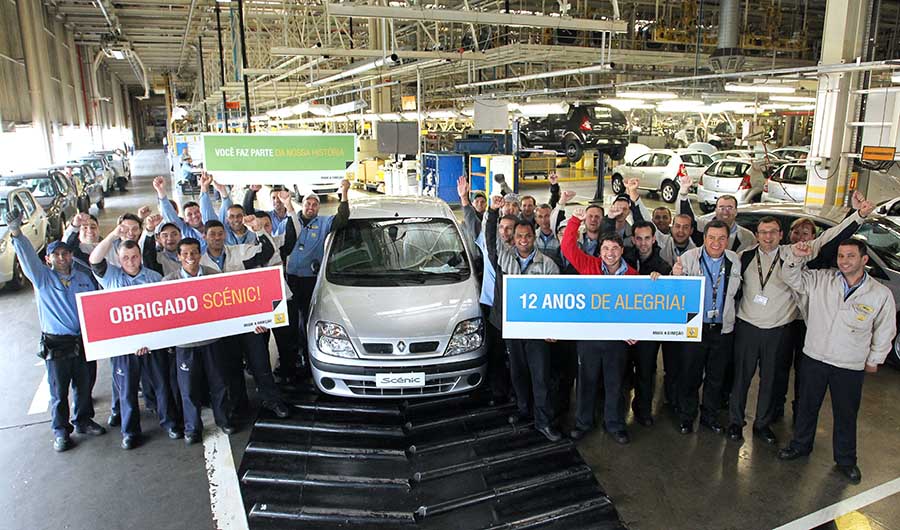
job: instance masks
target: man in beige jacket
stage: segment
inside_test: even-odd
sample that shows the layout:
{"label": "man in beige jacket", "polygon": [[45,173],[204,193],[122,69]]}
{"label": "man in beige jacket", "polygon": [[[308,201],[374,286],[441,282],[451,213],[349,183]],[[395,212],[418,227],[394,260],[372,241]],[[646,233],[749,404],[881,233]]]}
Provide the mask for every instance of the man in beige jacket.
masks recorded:
{"label": "man in beige jacket", "polygon": [[856,424],[865,372],[877,372],[889,352],[896,332],[894,299],[890,290],[866,273],[865,266],[868,261],[865,244],[855,239],[845,239],[838,247],[837,270],[808,270],[804,265],[811,254],[811,245],[807,242],[798,242],[792,246],[792,254],[787,257],[783,269],[783,279],[788,286],[799,293],[808,295],[808,327],[800,370],[800,393],[793,441],[778,453],[781,460],[791,460],[807,455],[812,451],[818,416],[826,389],[830,389],[834,420],[833,435],[834,457],[838,471],[854,484],[860,483],[861,473],[856,464]]}

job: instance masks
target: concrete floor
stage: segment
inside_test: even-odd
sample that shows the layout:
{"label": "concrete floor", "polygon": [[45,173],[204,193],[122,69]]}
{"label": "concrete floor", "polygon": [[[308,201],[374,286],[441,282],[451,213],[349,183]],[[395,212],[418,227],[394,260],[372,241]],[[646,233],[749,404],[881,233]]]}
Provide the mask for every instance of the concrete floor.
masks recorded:
{"label": "concrete floor", "polygon": [[[676,419],[657,402],[655,427],[630,426],[633,443],[623,447],[598,432],[581,441],[578,447],[613,500],[625,524],[634,529],[750,529],[776,527],[900,477],[900,415],[895,404],[900,394],[900,372],[886,367],[866,379],[859,421],[859,451],[863,482],[857,486],[848,485],[831,470],[831,410],[827,400],[820,416],[818,443],[810,459],[781,464],[775,457],[776,449],[749,438],[741,445],[705,431],[686,436],[676,433]],[[130,453],[120,450],[118,431],[96,438],[76,437],[77,447],[62,455],[52,452],[48,413],[28,414],[45,371],[35,354],[40,333],[31,289],[18,292],[0,292],[0,321],[5,324],[4,348],[0,349],[0,373],[10,374],[0,389],[0,463],[6,487],[0,498],[0,512],[6,515],[2,528],[23,529],[63,528],[100,530],[125,528],[200,529],[216,527],[210,506],[210,488],[202,445],[187,447],[180,441],[169,441],[150,415],[143,419],[146,443]],[[103,233],[112,228],[118,215],[157,202],[150,183],[154,175],[168,173],[160,151],[142,151],[134,159],[134,180],[127,194],[115,193],[106,200],[107,209],[99,214]],[[896,495],[859,509],[874,530],[900,530],[900,504]],[[109,411],[110,385],[108,363],[101,362],[95,393],[96,419],[103,424]],[[235,467],[239,466],[248,434],[246,430],[230,438]],[[578,192],[577,202],[593,197],[594,184],[583,182],[562,185]],[[546,182],[530,182],[522,188],[542,201],[547,199]],[[790,437],[790,415],[773,429],[784,442]],[[323,213],[333,212],[337,203],[333,200],[323,203]],[[751,388],[751,408],[756,397]]]}

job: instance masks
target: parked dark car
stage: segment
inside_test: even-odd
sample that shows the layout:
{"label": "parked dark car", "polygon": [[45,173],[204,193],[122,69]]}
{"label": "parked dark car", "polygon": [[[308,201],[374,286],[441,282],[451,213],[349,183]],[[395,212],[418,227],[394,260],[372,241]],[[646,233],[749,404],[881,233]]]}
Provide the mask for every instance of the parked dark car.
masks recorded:
{"label": "parked dark car", "polygon": [[533,118],[519,124],[519,137],[520,149],[551,149],[566,156],[572,163],[581,160],[585,149],[596,149],[607,154],[614,160],[620,160],[624,157],[628,139],[628,123],[623,113],[611,105],[570,105],[566,114],[553,114],[543,118]]}
{"label": "parked dark car", "polygon": [[48,220],[48,232],[53,240],[62,237],[67,222],[79,213],[78,206],[78,196],[74,187],[65,175],[55,171],[44,169],[25,173],[5,176],[0,179],[0,185],[12,187],[23,187],[31,191],[34,198],[45,212]]}
{"label": "parked dark car", "polygon": [[[868,216],[853,237],[862,241],[867,245],[869,258],[866,268],[869,275],[877,279],[891,290],[898,307],[900,307],[900,224],[893,218],[876,214]],[[797,218],[808,217],[816,224],[820,231],[838,224],[844,217],[846,212],[835,208],[819,210],[811,210],[797,204],[759,204],[739,208],[736,219],[738,224],[754,231],[760,219],[765,216],[772,216],[780,220],[783,231],[783,244],[790,244],[790,226]],[[900,369],[900,332],[894,339],[894,346],[886,362]],[[900,311],[896,319],[900,325]]]}
{"label": "parked dark car", "polygon": [[105,206],[105,199],[103,193],[103,188],[99,178],[96,173],[90,165],[76,162],[69,163],[52,167],[51,170],[58,171],[67,176],[74,184],[79,197],[78,208],[80,212],[89,212],[90,206],[94,203],[101,211]]}

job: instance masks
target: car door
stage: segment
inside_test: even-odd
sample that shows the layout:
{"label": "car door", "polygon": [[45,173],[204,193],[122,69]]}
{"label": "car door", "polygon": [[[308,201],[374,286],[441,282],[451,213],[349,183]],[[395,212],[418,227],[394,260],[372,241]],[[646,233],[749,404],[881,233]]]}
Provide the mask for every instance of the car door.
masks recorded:
{"label": "car door", "polygon": [[46,225],[44,221],[43,216],[39,215],[39,210],[33,198],[26,192],[19,191],[14,194],[11,201],[13,207],[23,213],[22,233],[28,238],[34,248],[37,250],[43,247],[46,237]]}
{"label": "car door", "polygon": [[636,158],[630,163],[620,166],[622,175],[626,179],[636,177],[640,179],[642,188],[646,187],[644,180],[644,173],[648,166],[654,153],[650,152],[651,153],[646,153]]}
{"label": "car door", "polygon": [[668,154],[662,153],[654,153],[645,171],[642,181],[642,187],[655,190],[659,189],[669,163],[672,157]]}
{"label": "car door", "polygon": [[60,211],[63,219],[63,224],[71,219],[78,213],[77,198],[75,191],[67,178],[58,172],[53,172],[52,177],[59,192],[58,198]]}
{"label": "car door", "polygon": [[693,182],[696,184],[707,167],[711,165],[714,162],[710,156],[700,153],[689,153],[681,155],[681,159],[685,166],[686,171],[691,177]]}

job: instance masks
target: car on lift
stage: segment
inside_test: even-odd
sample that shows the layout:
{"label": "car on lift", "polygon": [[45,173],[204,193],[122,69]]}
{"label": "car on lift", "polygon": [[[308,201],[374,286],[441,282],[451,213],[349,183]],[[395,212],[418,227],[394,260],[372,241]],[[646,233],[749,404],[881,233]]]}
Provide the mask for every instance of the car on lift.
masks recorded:
{"label": "car on lift", "polygon": [[79,198],[71,181],[62,173],[48,169],[43,169],[30,172],[3,176],[0,180],[0,185],[8,187],[22,187],[27,188],[46,214],[48,221],[48,234],[53,239],[62,238],[67,222],[75,217],[79,212],[78,206]]}
{"label": "car on lift", "polygon": [[571,104],[565,114],[552,114],[542,118],[531,118],[519,124],[519,148],[521,153],[527,156],[528,150],[552,150],[567,157],[571,163],[581,160],[586,149],[595,149],[607,154],[614,160],[621,160],[624,156],[628,141],[629,131],[627,119],[621,111],[609,105],[597,104]]}
{"label": "car on lift", "polygon": [[58,171],[67,176],[73,181],[79,196],[79,211],[84,212],[89,212],[90,206],[94,203],[100,211],[105,208],[105,201],[102,186],[97,178],[96,174],[90,165],[74,162],[69,163],[49,168],[52,170]]}
{"label": "car on lift", "polygon": [[36,251],[41,252],[45,249],[48,237],[48,222],[43,210],[27,188],[21,187],[9,187],[0,182],[0,286],[13,290],[21,289],[25,283],[26,279],[13,247],[10,234],[6,226],[6,212],[16,210],[23,213],[22,233],[27,237]]}
{"label": "car on lift", "polygon": [[310,366],[317,389],[327,394],[353,398],[402,398],[440,396],[473,390],[484,381],[486,366],[485,326],[479,306],[480,283],[475,272],[472,248],[467,243],[451,209],[443,200],[429,197],[372,197],[351,202],[349,223],[327,237],[322,265],[312,265],[319,271],[306,325]]}
{"label": "car on lift", "polygon": [[105,157],[98,155],[87,155],[69,163],[81,163],[89,165],[93,169],[101,184],[104,195],[107,195],[112,192],[116,184],[116,174]]}
{"label": "car on lift", "polygon": [[696,186],[700,176],[713,161],[709,155],[698,151],[690,151],[686,149],[655,149],[637,157],[633,160],[615,167],[611,179],[612,191],[617,194],[624,193],[625,187],[624,182],[630,178],[640,178],[640,189],[659,194],[661,199],[669,203],[674,203],[678,196],[680,186],[679,179],[683,174],[688,174]]}
{"label": "car on lift", "polygon": [[[868,273],[890,289],[898,308],[900,308],[900,220],[874,213],[868,216],[853,237],[864,242],[868,249],[869,261],[866,267]],[[738,208],[736,219],[738,224],[755,232],[755,228],[761,218],[767,216],[775,217],[780,221],[783,233],[782,244],[790,244],[789,228],[794,221],[802,217],[808,217],[815,223],[820,232],[840,223],[846,214],[846,210],[836,208],[816,209],[809,209],[800,204],[758,204]],[[892,351],[888,358],[888,363],[900,369],[900,332],[894,339]],[[900,330],[900,311],[897,313],[898,330]]]}
{"label": "car on lift", "polygon": [[802,163],[789,163],[781,166],[767,180],[763,188],[762,202],[769,203],[805,203],[808,172],[806,165]]}

